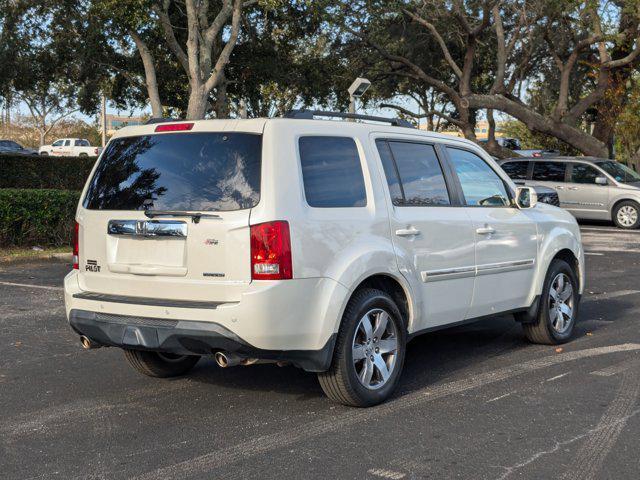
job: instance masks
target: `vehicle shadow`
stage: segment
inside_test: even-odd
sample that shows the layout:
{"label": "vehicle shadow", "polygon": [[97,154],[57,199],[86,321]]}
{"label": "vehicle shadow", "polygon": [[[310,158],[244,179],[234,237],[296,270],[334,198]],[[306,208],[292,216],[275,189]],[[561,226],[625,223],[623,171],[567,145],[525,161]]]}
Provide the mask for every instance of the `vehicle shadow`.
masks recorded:
{"label": "vehicle shadow", "polygon": [[[520,326],[509,316],[502,316],[483,320],[473,324],[451,328],[422,335],[411,341],[408,345],[404,369],[396,395],[406,393],[442,381],[459,370],[486,359],[506,354],[530,346],[524,339]],[[274,364],[262,364],[245,367],[241,366],[223,369],[217,366],[210,356],[201,361],[190,376],[191,380],[226,388],[262,392],[276,392],[280,394],[294,396],[299,401],[321,397],[323,393],[316,379],[316,375],[291,366],[279,367]]]}

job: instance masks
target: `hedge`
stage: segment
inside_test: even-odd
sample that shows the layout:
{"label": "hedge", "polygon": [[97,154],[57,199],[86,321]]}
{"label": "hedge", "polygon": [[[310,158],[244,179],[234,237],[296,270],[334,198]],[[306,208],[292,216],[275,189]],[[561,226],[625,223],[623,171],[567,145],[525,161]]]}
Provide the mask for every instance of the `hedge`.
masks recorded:
{"label": "hedge", "polygon": [[72,232],[76,209],[81,193],[76,191],[44,189],[40,190],[32,189],[0,189],[0,247],[19,246],[59,246],[70,245],[72,241]]}
{"label": "hedge", "polygon": [[64,157],[13,155],[0,154],[0,188],[51,189],[74,190],[82,190],[97,157]]}

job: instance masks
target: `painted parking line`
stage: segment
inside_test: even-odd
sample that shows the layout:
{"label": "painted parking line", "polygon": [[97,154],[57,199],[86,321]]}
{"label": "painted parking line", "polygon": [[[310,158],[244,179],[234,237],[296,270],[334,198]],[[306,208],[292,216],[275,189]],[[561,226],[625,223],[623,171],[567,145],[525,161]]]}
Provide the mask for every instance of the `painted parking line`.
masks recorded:
{"label": "painted parking line", "polygon": [[64,290],[63,287],[58,287],[42,285],[26,284],[10,282],[6,282],[0,281],[0,285],[16,287],[28,288],[43,289],[49,290],[60,291]]}
{"label": "painted parking line", "polygon": [[640,293],[640,290],[618,290],[620,291],[607,292],[599,293],[586,296],[583,298],[583,302],[594,302],[631,295],[638,294]]}
{"label": "painted parking line", "polygon": [[604,253],[600,252],[585,252],[585,255],[597,256],[601,256],[605,255]]}
{"label": "painted parking line", "polygon": [[518,377],[542,369],[572,361],[616,353],[640,351],[640,343],[627,343],[561,353],[482,373],[463,379],[438,385],[412,392],[381,405],[366,409],[351,409],[340,415],[333,415],[300,426],[293,430],[287,430],[251,438],[241,443],[200,455],[187,460],[150,471],[134,478],[138,480],[162,478],[166,480],[205,475],[223,467],[240,462],[323,435],[330,434],[358,424],[364,424],[384,416],[439,399],[458,394],[511,378]]}

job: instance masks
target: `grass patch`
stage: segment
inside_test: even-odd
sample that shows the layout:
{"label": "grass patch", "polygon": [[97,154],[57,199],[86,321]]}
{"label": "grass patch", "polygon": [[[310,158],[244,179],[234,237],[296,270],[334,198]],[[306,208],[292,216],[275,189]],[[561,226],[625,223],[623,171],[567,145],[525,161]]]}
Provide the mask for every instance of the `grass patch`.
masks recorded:
{"label": "grass patch", "polygon": [[52,247],[41,250],[34,250],[29,247],[18,247],[0,248],[0,262],[8,262],[32,259],[44,259],[66,255],[71,255],[71,247],[67,246],[63,246],[61,247]]}

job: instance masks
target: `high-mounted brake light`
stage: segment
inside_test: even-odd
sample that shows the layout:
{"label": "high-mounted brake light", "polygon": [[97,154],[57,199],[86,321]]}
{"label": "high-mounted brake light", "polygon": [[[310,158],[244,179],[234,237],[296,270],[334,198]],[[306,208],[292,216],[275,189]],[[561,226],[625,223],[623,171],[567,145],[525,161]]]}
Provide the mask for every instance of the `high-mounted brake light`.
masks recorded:
{"label": "high-mounted brake light", "polygon": [[79,225],[77,220],[74,225],[73,238],[73,269],[79,269]]}
{"label": "high-mounted brake light", "polygon": [[284,280],[293,278],[292,271],[292,261],[289,226],[288,222],[284,221],[274,221],[250,226],[251,261],[252,280]]}
{"label": "high-mounted brake light", "polygon": [[155,132],[167,132],[184,131],[188,131],[192,129],[195,123],[177,123],[175,124],[160,124],[155,128]]}

